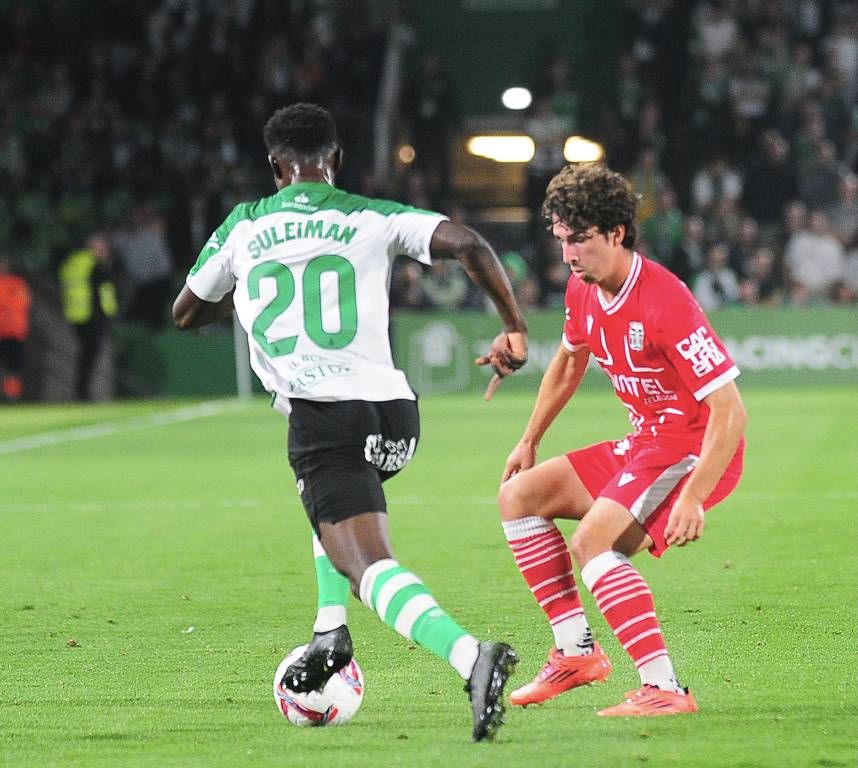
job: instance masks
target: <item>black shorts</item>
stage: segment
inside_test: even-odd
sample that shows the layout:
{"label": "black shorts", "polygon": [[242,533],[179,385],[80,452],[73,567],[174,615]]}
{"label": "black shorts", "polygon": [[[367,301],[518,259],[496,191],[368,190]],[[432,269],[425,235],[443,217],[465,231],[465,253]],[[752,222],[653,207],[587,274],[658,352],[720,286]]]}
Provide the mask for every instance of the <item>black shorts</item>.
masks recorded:
{"label": "black shorts", "polygon": [[382,483],[399,472],[413,457],[419,438],[419,415],[416,401],[398,400],[379,402],[356,401],[319,402],[301,399],[291,399],[288,439],[288,458],[296,478],[298,490],[307,515],[316,533],[321,522],[335,523],[365,512],[387,512]]}

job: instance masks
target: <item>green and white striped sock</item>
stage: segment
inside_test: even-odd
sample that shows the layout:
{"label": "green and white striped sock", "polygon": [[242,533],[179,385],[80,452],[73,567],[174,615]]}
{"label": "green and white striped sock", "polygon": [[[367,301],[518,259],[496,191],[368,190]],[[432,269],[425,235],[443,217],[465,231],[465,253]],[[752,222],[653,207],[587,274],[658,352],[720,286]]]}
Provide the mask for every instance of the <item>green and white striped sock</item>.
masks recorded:
{"label": "green and white striped sock", "polygon": [[349,582],[347,578],[336,570],[327,555],[318,537],[313,535],[313,549],[317,581],[318,597],[318,605],[316,618],[313,628],[313,632],[327,632],[345,624],[347,620],[346,607],[349,595]]}
{"label": "green and white striped sock", "polygon": [[383,621],[400,634],[447,661],[452,665],[464,680],[468,679],[478,654],[479,645],[477,640],[456,623],[438,604],[427,588],[417,576],[401,566],[394,559],[384,559],[375,562],[366,569],[360,582],[360,597],[362,602],[381,617]]}

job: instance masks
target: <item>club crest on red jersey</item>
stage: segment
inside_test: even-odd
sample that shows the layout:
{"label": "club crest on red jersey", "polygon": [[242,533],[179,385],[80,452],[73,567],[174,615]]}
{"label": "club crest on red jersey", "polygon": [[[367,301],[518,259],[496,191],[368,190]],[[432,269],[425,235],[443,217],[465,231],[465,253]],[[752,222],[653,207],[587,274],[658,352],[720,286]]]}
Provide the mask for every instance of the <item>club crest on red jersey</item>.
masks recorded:
{"label": "club crest on red jersey", "polygon": [[631,321],[629,324],[628,334],[629,348],[635,351],[642,351],[644,347],[644,328],[642,323],[637,321]]}

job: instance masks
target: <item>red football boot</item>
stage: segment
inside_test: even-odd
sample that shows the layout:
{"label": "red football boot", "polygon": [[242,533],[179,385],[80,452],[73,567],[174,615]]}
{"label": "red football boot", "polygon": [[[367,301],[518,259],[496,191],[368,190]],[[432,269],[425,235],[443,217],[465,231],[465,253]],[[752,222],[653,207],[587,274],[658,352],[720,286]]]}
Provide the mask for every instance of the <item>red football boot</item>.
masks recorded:
{"label": "red football boot", "polygon": [[599,645],[595,642],[593,652],[588,655],[566,656],[553,647],[549,653],[548,661],[532,682],[511,692],[509,699],[511,704],[521,706],[542,703],[576,687],[606,680],[612,669],[612,664]]}
{"label": "red football boot", "polygon": [[636,691],[628,692],[626,700],[620,704],[598,711],[599,716],[656,716],[695,713],[698,709],[696,701],[691,693],[686,688],[684,693],[678,693],[671,691],[664,691],[652,685],[645,685]]}

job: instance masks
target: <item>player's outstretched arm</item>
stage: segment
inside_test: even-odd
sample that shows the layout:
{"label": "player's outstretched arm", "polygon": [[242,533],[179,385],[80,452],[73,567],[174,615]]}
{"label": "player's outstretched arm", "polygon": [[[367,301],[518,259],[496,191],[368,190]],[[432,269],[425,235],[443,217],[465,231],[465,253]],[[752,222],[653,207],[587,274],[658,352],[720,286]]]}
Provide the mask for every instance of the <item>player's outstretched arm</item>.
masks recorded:
{"label": "player's outstretched arm", "polygon": [[209,302],[198,298],[186,284],[177,297],[173,305],[172,314],[175,325],[180,331],[199,327],[219,320],[229,315],[233,310],[233,292],[229,292],[218,302]]}
{"label": "player's outstretched arm", "polygon": [[703,504],[712,492],[735,454],[745,429],[747,416],[739,391],[734,381],[730,381],[702,400],[710,410],[699,459],[672,508],[665,529],[665,539],[669,545],[682,546],[702,536],[704,524]]}
{"label": "player's outstretched arm", "polygon": [[535,465],[538,446],[544,434],[577,389],[585,372],[590,352],[585,346],[572,351],[561,345],[546,370],[541,382],[530,418],[522,436],[506,461],[502,476],[502,483],[519,472],[530,468]]}
{"label": "player's outstretched arm", "polygon": [[475,361],[478,365],[490,364],[496,372],[486,391],[485,398],[490,399],[502,379],[524,365],[527,360],[527,325],[516,300],[506,272],[489,244],[479,234],[467,227],[444,221],[435,229],[430,245],[430,251],[433,258],[456,258],[462,265],[469,278],[487,294],[494,304],[503,323],[503,332],[494,339],[487,354],[478,357]]}

